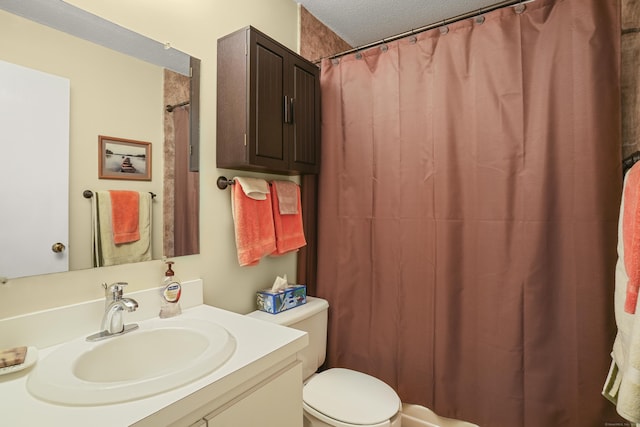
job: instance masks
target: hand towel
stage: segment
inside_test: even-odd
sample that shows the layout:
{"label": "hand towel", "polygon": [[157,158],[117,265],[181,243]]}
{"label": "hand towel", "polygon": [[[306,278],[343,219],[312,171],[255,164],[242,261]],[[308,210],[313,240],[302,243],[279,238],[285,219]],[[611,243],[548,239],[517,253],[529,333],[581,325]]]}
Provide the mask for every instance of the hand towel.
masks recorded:
{"label": "hand towel", "polygon": [[139,195],[138,191],[109,190],[111,200],[113,240],[115,244],[119,244],[133,242],[140,239],[139,224]]}
{"label": "hand towel", "polygon": [[92,201],[93,230],[92,234],[93,260],[95,267],[106,266],[135,262],[148,261],[152,260],[151,245],[152,216],[151,211],[152,207],[151,196],[148,192],[139,192],[139,221],[138,226],[140,234],[140,239],[134,242],[116,245],[113,239],[111,196],[110,191],[95,191]]}
{"label": "hand towel", "polygon": [[306,240],[304,234],[302,218],[302,212],[300,198],[300,190],[298,185],[294,183],[296,191],[296,196],[297,214],[281,214],[279,208],[278,197],[277,193],[278,189],[276,185],[271,185],[271,195],[273,214],[273,218],[276,240],[276,251],[272,254],[279,255],[294,251],[306,245]]}
{"label": "hand towel", "polygon": [[269,193],[269,186],[267,182],[263,179],[244,177],[234,177],[233,180],[236,185],[239,184],[246,196],[252,199],[257,200],[266,200],[267,196]]}
{"label": "hand towel", "polygon": [[621,212],[623,213],[623,238],[625,255],[624,256],[624,265],[629,278],[626,289],[626,298],[624,308],[627,313],[635,313],[636,305],[638,298],[638,293],[640,286],[640,164],[636,163],[627,173],[624,186],[623,193],[624,208]]}
{"label": "hand towel", "polygon": [[[257,192],[266,196],[262,200],[249,197],[246,193],[237,177],[233,179],[237,183],[232,186],[231,195],[232,214],[234,222],[234,226],[238,260],[241,266],[250,266],[258,264],[261,258],[272,253],[276,248],[274,226],[271,204],[271,196],[269,192],[263,194],[261,190]],[[263,180],[265,184],[259,183],[258,187],[268,189],[268,184]]]}
{"label": "hand towel", "polygon": [[278,204],[280,214],[298,214],[298,189],[299,191],[298,185],[290,181],[272,181],[272,185],[276,185]]}

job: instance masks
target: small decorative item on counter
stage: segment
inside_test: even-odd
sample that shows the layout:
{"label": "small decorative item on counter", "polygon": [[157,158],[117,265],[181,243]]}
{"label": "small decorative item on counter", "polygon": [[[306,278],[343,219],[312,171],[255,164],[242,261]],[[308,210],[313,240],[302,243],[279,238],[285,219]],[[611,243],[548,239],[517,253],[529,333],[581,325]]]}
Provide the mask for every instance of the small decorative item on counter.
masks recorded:
{"label": "small decorative item on counter", "polygon": [[0,367],[7,367],[23,363],[27,353],[27,346],[22,346],[0,351]]}
{"label": "small decorative item on counter", "polygon": [[38,352],[37,348],[30,346],[22,346],[3,350],[0,350],[0,375],[8,374],[17,372],[27,368],[35,364],[38,359]]}
{"label": "small decorative item on counter", "polygon": [[278,276],[275,281],[271,289],[262,290],[257,292],[257,306],[259,310],[274,314],[293,308],[306,303],[306,285],[298,284],[289,284],[285,274],[284,278]]}
{"label": "small decorative item on counter", "polygon": [[177,278],[172,268],[173,261],[166,261],[168,269],[165,273],[162,294],[163,299],[159,316],[161,318],[169,318],[181,314],[181,308],[179,302],[181,294],[181,287],[180,282]]}

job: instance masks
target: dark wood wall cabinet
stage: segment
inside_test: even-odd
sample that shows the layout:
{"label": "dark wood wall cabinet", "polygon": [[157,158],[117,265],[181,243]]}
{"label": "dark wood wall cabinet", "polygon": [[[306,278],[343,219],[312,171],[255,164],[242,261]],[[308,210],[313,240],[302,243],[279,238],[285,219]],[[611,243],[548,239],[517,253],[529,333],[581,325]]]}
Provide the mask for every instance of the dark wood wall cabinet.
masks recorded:
{"label": "dark wood wall cabinet", "polygon": [[285,174],[317,174],[319,169],[320,144],[320,99],[319,68],[251,26],[217,40],[217,167],[222,168]]}

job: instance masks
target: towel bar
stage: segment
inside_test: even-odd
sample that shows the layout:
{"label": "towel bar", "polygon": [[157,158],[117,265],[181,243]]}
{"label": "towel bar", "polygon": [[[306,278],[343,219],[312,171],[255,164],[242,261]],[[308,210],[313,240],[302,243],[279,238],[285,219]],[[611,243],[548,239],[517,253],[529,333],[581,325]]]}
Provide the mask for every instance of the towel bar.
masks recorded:
{"label": "towel bar", "polygon": [[234,185],[236,181],[227,179],[225,176],[219,176],[217,180],[217,187],[222,190],[226,189],[229,185]]}
{"label": "towel bar", "polygon": [[[234,179],[229,180],[224,176],[220,176],[217,180],[217,187],[222,190],[226,189],[229,185],[234,185],[235,183]],[[271,186],[271,182],[268,182],[268,185]]]}
{"label": "towel bar", "polygon": [[[89,199],[93,197],[93,192],[90,190],[84,190],[83,193],[83,197]],[[152,192],[149,192],[150,195],[153,200],[156,196],[156,194]]]}

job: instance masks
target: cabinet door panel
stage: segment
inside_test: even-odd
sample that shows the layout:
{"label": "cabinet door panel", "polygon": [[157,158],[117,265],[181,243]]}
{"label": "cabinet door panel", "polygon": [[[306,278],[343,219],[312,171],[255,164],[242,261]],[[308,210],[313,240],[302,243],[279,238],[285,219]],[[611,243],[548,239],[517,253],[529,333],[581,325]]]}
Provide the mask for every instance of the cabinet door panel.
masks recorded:
{"label": "cabinet door panel", "polygon": [[290,154],[294,169],[306,173],[317,173],[319,149],[319,95],[319,88],[316,67],[311,68],[305,63],[296,60],[293,65],[292,87],[294,100],[293,115],[293,128],[291,134]]}
{"label": "cabinet door panel", "polygon": [[286,169],[288,162],[288,153],[285,145],[283,107],[284,109],[284,74],[285,60],[283,54],[274,46],[270,46],[259,39],[256,46],[254,86],[252,93],[253,105],[255,105],[255,112],[251,116],[254,122],[252,128],[253,161],[257,164],[269,167]]}
{"label": "cabinet door panel", "polygon": [[295,367],[291,368],[226,409],[211,414],[205,417],[208,427],[243,427],[247,426],[272,427],[301,427],[303,422],[302,385],[302,369],[299,362]]}

